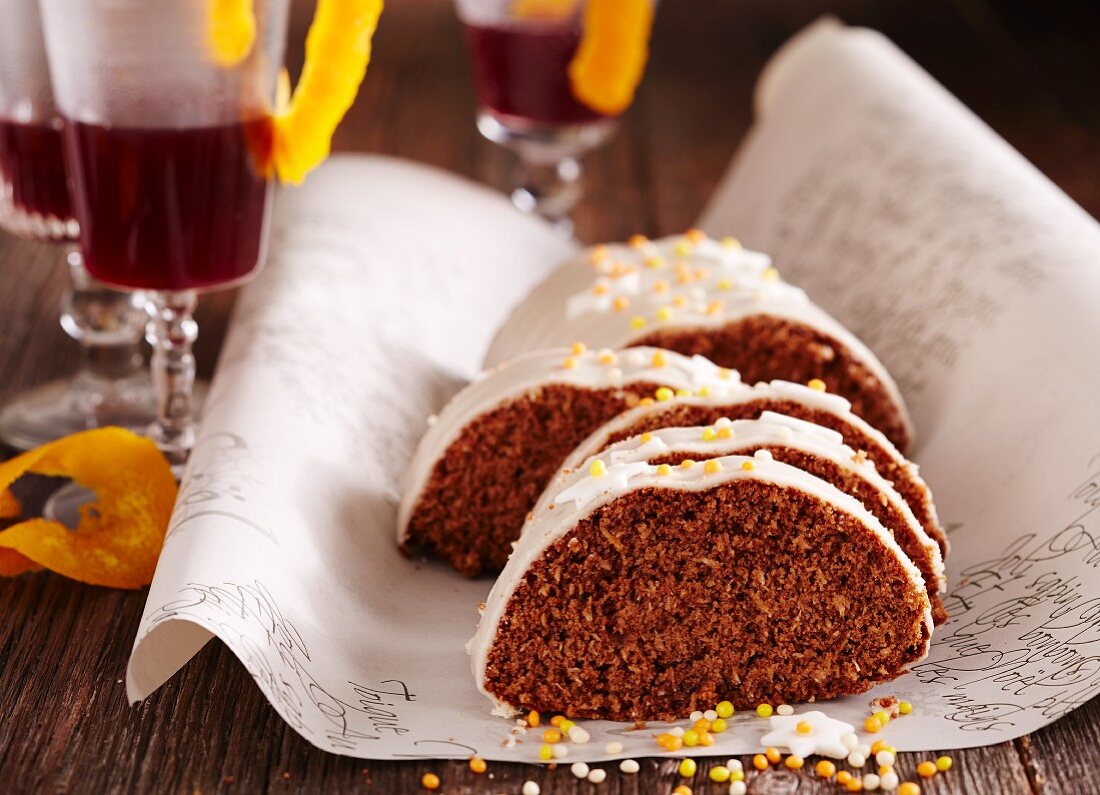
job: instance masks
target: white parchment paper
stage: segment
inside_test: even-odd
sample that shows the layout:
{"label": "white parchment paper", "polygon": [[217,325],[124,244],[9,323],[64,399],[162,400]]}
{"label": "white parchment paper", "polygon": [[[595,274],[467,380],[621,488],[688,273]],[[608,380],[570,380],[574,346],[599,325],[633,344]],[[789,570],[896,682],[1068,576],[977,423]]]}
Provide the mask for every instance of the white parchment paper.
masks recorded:
{"label": "white parchment paper", "polygon": [[[861,335],[895,373],[913,407],[921,439],[917,454],[952,533],[950,623],[937,630],[932,655],[912,673],[865,696],[829,702],[827,713],[859,724],[873,695],[894,694],[915,702],[915,714],[888,725],[882,736],[902,750],[957,748],[1003,741],[1035,729],[1087,700],[1100,689],[1100,520],[1100,412],[1096,409],[1100,290],[1100,234],[1095,223],[885,40],[828,24],[810,30],[776,57],[760,85],[758,124],[701,223],[774,253],[782,271]],[[488,714],[488,702],[475,691],[464,648],[490,583],[466,580],[442,565],[405,560],[393,547],[395,486],[426,421],[476,370],[497,322],[571,248],[538,222],[518,215],[502,197],[432,170],[382,158],[333,158],[304,188],[281,195],[269,268],[243,292],[130,660],[127,687],[134,701],[151,693],[215,635],[238,655],[279,714],[309,741],[328,751],[367,758],[466,757],[534,761],[539,741]],[[609,734],[624,742],[623,757],[654,754],[653,730],[593,721],[591,745],[571,748],[570,760],[601,758]],[[767,722],[740,714],[708,753],[756,751]]]}

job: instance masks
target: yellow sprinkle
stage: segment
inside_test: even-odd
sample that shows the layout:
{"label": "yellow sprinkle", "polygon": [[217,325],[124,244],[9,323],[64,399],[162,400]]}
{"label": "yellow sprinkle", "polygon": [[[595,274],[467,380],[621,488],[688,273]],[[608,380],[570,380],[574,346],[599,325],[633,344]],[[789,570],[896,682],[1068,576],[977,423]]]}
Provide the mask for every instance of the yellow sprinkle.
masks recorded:
{"label": "yellow sprinkle", "polygon": [[938,768],[934,762],[925,760],[919,763],[916,769],[917,774],[923,778],[931,778],[938,772]]}
{"label": "yellow sprinkle", "polygon": [[672,471],[672,467],[667,464],[659,464],[656,471],[657,475],[664,476],[669,475]]}
{"label": "yellow sprinkle", "polygon": [[714,474],[719,472],[723,469],[721,462],[716,459],[712,459],[707,461],[704,465],[704,472],[708,474]]}
{"label": "yellow sprinkle", "polygon": [[658,368],[664,367],[667,363],[667,358],[663,351],[658,350],[654,352],[651,361],[651,367]]}
{"label": "yellow sprinkle", "polygon": [[644,258],[644,262],[645,266],[651,269],[661,269],[665,267],[666,261],[661,256],[652,256]]}
{"label": "yellow sprinkle", "polygon": [[717,437],[716,431],[712,428],[707,428],[703,429],[702,436],[703,441],[712,441]]}
{"label": "yellow sprinkle", "polygon": [[938,771],[943,772],[948,770],[952,767],[953,761],[951,757],[946,755],[938,757],[935,761],[935,765]]}
{"label": "yellow sprinkle", "polygon": [[727,278],[723,278],[718,282],[717,286],[719,290],[726,291],[733,289],[733,283],[731,279]]}
{"label": "yellow sprinkle", "polygon": [[685,308],[688,304],[688,297],[684,295],[679,295],[673,298],[673,305],[679,308]]}
{"label": "yellow sprinkle", "polygon": [[706,386],[702,386],[697,391],[697,395],[701,397],[706,397],[710,396],[711,392],[710,388]]}
{"label": "yellow sprinkle", "polygon": [[697,228],[691,228],[685,232],[684,236],[689,242],[697,244],[707,239],[707,235],[701,230]]}
{"label": "yellow sprinkle", "polygon": [[653,436],[651,433],[647,432],[640,435],[639,440],[641,444],[646,444],[653,440]]}
{"label": "yellow sprinkle", "polygon": [[426,773],[422,776],[421,781],[422,787],[427,790],[438,790],[441,784],[440,778],[435,773]]}
{"label": "yellow sprinkle", "polygon": [[587,347],[584,343],[580,342],[575,342],[572,346],[571,351],[574,356],[580,356],[584,355],[587,351]]}
{"label": "yellow sprinkle", "polygon": [[822,778],[831,778],[836,772],[836,767],[834,763],[827,760],[822,760],[816,764],[815,769],[818,776]]}
{"label": "yellow sprinkle", "polygon": [[872,744],[870,748],[872,756],[876,755],[881,751],[887,749],[887,744],[885,740],[879,739]]}
{"label": "yellow sprinkle", "polygon": [[571,357],[567,357],[562,364],[562,368],[571,370],[576,368],[578,363],[575,358]]}
{"label": "yellow sprinkle", "polygon": [[634,248],[640,248],[645,246],[649,242],[647,236],[640,234],[634,234],[629,239],[629,245]]}
{"label": "yellow sprinkle", "polygon": [[724,783],[730,780],[731,771],[723,765],[718,765],[708,770],[708,776],[710,780],[716,783]]}
{"label": "yellow sprinkle", "polygon": [[898,706],[900,715],[906,715],[910,714],[913,710],[913,706],[910,702],[906,701],[901,701]]}
{"label": "yellow sprinkle", "polygon": [[547,744],[542,744],[539,749],[539,758],[543,760],[549,760],[553,758],[553,750],[551,745]]}
{"label": "yellow sprinkle", "polygon": [[690,397],[692,394],[691,390],[686,388],[681,388],[676,390],[676,396],[681,397]]}
{"label": "yellow sprinkle", "polygon": [[576,724],[573,721],[563,718],[561,722],[558,725],[558,729],[559,728],[563,735],[568,735],[569,730]]}
{"label": "yellow sprinkle", "polygon": [[657,294],[661,294],[669,291],[670,285],[668,281],[662,279],[654,283],[653,287],[653,291]]}
{"label": "yellow sprinkle", "polygon": [[814,727],[811,722],[803,720],[798,722],[796,726],[796,730],[799,735],[809,735],[813,733]]}
{"label": "yellow sprinkle", "polygon": [[714,300],[709,303],[707,307],[707,314],[712,316],[720,314],[724,309],[724,302],[718,300]]}
{"label": "yellow sprinkle", "polygon": [[696,747],[699,743],[699,734],[695,729],[690,729],[685,731],[682,737],[684,745],[688,747]]}
{"label": "yellow sprinkle", "polygon": [[690,778],[694,776],[697,771],[697,764],[694,759],[686,758],[680,761],[678,770],[681,777]]}
{"label": "yellow sprinkle", "polygon": [[[606,466],[602,460],[596,459],[591,464],[589,472],[591,477],[601,477],[607,474],[607,470]],[[559,734],[559,740],[560,738],[560,732]]]}
{"label": "yellow sprinkle", "polygon": [[607,366],[611,366],[617,364],[617,358],[614,353],[609,352],[600,353],[599,360],[600,364]]}
{"label": "yellow sprinkle", "polygon": [[661,387],[656,390],[655,395],[656,399],[661,402],[671,400],[675,395],[672,389],[665,387]]}
{"label": "yellow sprinkle", "polygon": [[646,324],[646,319],[642,316],[638,315],[631,318],[629,324],[632,329],[639,329],[643,328]]}
{"label": "yellow sprinkle", "polygon": [[814,391],[825,392],[827,387],[824,381],[817,378],[815,378],[810,380],[807,384],[808,387]]}
{"label": "yellow sprinkle", "polygon": [[770,282],[779,280],[779,273],[777,269],[773,267],[769,267],[762,272],[761,277],[764,281],[768,281]]}
{"label": "yellow sprinkle", "polygon": [[538,712],[533,710],[527,715],[527,722],[530,728],[537,728],[540,724],[540,716]]}
{"label": "yellow sprinkle", "polygon": [[610,255],[609,249],[604,245],[600,245],[591,250],[590,259],[594,264],[598,264],[608,259]]}
{"label": "yellow sprinkle", "polygon": [[724,427],[717,430],[717,437],[720,439],[729,439],[733,437],[733,429],[726,427]]}
{"label": "yellow sprinkle", "polygon": [[[755,709],[759,717],[767,718],[773,715],[773,709],[772,705],[766,703],[762,703]],[[747,461],[742,464],[742,469],[752,469],[752,461]]]}
{"label": "yellow sprinkle", "polygon": [[630,306],[630,300],[625,296],[617,296],[612,303],[613,310],[617,312],[623,311]]}
{"label": "yellow sprinkle", "polygon": [[711,723],[711,731],[715,733],[724,733],[728,728],[728,724],[724,718],[718,718]]}
{"label": "yellow sprinkle", "polygon": [[486,772],[487,768],[487,764],[484,759],[477,757],[472,757],[469,761],[469,766],[472,772],[476,774],[482,774]]}
{"label": "yellow sprinkle", "polygon": [[789,769],[795,770],[800,769],[804,766],[804,758],[794,755],[789,755],[785,761],[785,766]]}
{"label": "yellow sprinkle", "polygon": [[677,243],[674,247],[674,253],[678,256],[688,256],[693,252],[694,246],[689,242],[685,240]]}
{"label": "yellow sprinkle", "polygon": [[680,468],[685,470],[690,469],[694,466],[696,462],[690,459],[685,459],[679,464]]}
{"label": "yellow sprinkle", "polygon": [[672,319],[672,307],[664,306],[658,309],[656,313],[656,319],[663,322]]}
{"label": "yellow sprinkle", "polygon": [[890,720],[889,714],[885,710],[881,710],[875,713],[874,712],[874,717],[878,719],[880,723],[884,726],[888,724]]}
{"label": "yellow sprinkle", "polygon": [[713,735],[709,732],[699,732],[699,744],[702,746],[713,746],[714,742]]}
{"label": "yellow sprinkle", "polygon": [[881,722],[875,716],[870,716],[865,720],[864,727],[865,731],[874,734],[881,730],[882,726]]}
{"label": "yellow sprinkle", "polygon": [[639,400],[639,404],[637,405],[644,406],[652,406],[655,402],[653,398],[649,397],[646,397]]}
{"label": "yellow sprinkle", "polygon": [[718,373],[719,378],[723,380],[727,380],[731,379],[732,375],[732,371],[727,368],[719,368]]}
{"label": "yellow sprinkle", "polygon": [[608,292],[610,288],[607,284],[601,282],[596,284],[593,288],[593,292],[596,296],[600,296],[604,295]]}
{"label": "yellow sprinkle", "polygon": [[[745,471],[751,471],[755,469],[755,464],[752,460],[748,460],[741,463],[741,469]],[[771,713],[771,707],[768,705],[763,705],[768,707],[768,715],[772,714]],[[767,718],[767,715],[763,716]],[[759,713],[759,707],[758,710]]]}
{"label": "yellow sprinkle", "polygon": [[[743,770],[731,770],[731,781],[745,781],[745,774]],[[766,759],[765,762],[766,765]]]}
{"label": "yellow sprinkle", "polygon": [[721,244],[724,248],[734,250],[742,248],[742,244],[737,238],[730,236],[722,237]]}
{"label": "yellow sprinkle", "polygon": [[730,717],[734,714],[735,710],[731,702],[724,700],[716,705],[715,710],[719,717],[724,719]]}

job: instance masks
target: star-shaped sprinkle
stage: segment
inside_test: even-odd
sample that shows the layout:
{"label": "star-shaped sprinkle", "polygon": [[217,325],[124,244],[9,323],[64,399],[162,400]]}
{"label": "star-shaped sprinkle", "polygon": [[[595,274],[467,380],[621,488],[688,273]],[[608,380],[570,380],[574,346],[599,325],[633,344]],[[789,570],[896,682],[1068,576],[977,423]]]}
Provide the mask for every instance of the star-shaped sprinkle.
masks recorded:
{"label": "star-shaped sprinkle", "polygon": [[797,757],[806,758],[814,754],[839,759],[845,758],[849,752],[842,742],[841,737],[854,731],[854,727],[844,722],[831,718],[818,710],[795,715],[770,717],[771,731],[761,738],[762,745],[770,747],[784,747]]}

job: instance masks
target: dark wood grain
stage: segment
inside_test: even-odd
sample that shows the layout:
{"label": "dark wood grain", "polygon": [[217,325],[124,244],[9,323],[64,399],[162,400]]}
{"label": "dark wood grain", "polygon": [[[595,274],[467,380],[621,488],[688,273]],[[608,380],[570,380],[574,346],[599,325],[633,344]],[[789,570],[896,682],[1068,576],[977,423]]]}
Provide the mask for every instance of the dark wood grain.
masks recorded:
{"label": "dark wood grain", "polygon": [[[620,134],[609,146],[586,159],[588,191],[576,214],[578,236],[586,240],[621,238],[637,230],[659,235],[685,228],[696,217],[749,124],[753,80],[764,60],[789,35],[824,11],[886,32],[1094,215],[1100,215],[1100,16],[1095,3],[1009,0],[934,0],[899,2],[868,0],[667,0],[661,5],[651,69]],[[620,776],[615,766],[601,787],[575,781],[567,770],[493,763],[489,776],[474,776],[462,762],[369,763],[317,752],[283,723],[226,648],[213,642],[146,703],[128,708],[121,678],[146,595],[86,587],[44,574],[0,582],[0,791],[116,792],[417,792],[422,772],[437,771],[448,793],[518,793],[525,779],[539,781],[546,795],[668,793],[680,781],[670,761],[646,760],[638,777]],[[427,162],[503,187],[515,163],[508,154],[478,139],[473,126],[473,101],[460,32],[446,0],[392,0],[384,15],[373,64],[359,101],[336,137],[337,149],[390,153]],[[71,370],[77,355],[56,324],[56,307],[66,278],[55,250],[0,236],[0,400]],[[954,753],[955,769],[924,786],[925,793],[1092,792],[1100,755],[1100,702],[1094,701],[1051,727],[1014,743]],[[202,374],[212,373],[234,295],[226,293],[203,298],[198,359]],[[836,792],[836,787],[784,771],[750,775],[751,793]],[[300,65],[299,48],[312,4],[297,3],[290,63]],[[693,783],[696,792],[723,792],[700,774]],[[920,755],[902,755],[900,772],[911,775]]]}

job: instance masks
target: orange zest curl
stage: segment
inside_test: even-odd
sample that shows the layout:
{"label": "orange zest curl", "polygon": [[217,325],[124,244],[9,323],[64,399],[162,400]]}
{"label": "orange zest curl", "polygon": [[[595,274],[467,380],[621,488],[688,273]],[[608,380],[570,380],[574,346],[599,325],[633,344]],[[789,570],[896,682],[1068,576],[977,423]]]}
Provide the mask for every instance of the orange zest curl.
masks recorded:
{"label": "orange zest curl", "polygon": [[382,0],[318,0],[315,15],[307,34],[305,63],[299,80],[285,107],[280,107],[275,118],[275,164],[279,178],[285,182],[297,184],[328,156],[335,129],[355,100],[371,57],[372,41],[383,6]]}
{"label": "orange zest curl", "polygon": [[251,51],[256,39],[257,29],[251,0],[208,0],[206,26],[206,41],[212,58],[220,67],[231,68],[241,63]]}
{"label": "orange zest curl", "polygon": [[9,570],[16,554],[36,569],[41,566],[80,582],[118,588],[136,589],[151,582],[178,490],[167,461],[153,442],[120,428],[105,428],[79,433],[47,444],[0,464],[0,493],[4,493],[15,480],[27,473],[69,478],[96,493],[96,501],[83,507],[78,525],[74,531],[55,521],[33,518],[0,530],[0,574],[23,573]]}
{"label": "orange zest curl", "polygon": [[573,95],[579,102],[600,113],[612,116],[621,114],[629,107],[643,75],[648,55],[648,45],[654,14],[652,0],[588,0],[583,15],[583,31],[581,41],[568,69]]}

